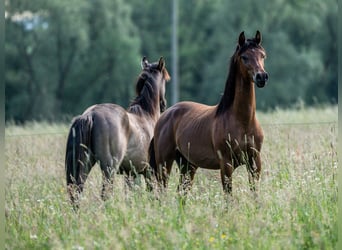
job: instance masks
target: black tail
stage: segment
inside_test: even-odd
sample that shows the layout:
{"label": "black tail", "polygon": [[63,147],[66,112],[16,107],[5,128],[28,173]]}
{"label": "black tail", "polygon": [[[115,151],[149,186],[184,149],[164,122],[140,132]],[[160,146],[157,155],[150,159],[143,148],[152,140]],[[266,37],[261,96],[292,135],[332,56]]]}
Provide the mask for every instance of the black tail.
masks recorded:
{"label": "black tail", "polygon": [[70,129],[67,141],[66,148],[65,164],[66,176],[66,180],[70,195],[71,200],[73,203],[74,199],[72,192],[72,188],[75,183],[79,192],[82,191],[84,180],[82,175],[86,172],[81,169],[88,168],[90,161],[91,154],[90,150],[91,144],[91,134],[93,123],[91,117],[87,116],[79,116],[74,119]]}
{"label": "black tail", "polygon": [[155,156],[154,143],[154,139],[153,137],[150,143],[149,150],[149,164],[151,169],[153,173],[153,174],[157,180],[160,180],[158,173],[157,165],[156,163]]}

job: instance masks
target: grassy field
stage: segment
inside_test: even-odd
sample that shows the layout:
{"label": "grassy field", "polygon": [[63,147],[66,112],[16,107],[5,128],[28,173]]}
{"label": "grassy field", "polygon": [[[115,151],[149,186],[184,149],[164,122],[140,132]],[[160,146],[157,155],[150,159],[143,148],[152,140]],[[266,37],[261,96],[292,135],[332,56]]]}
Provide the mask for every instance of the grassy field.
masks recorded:
{"label": "grassy field", "polygon": [[65,183],[64,164],[65,147],[68,125],[36,123],[28,124],[24,127],[8,125],[5,133],[6,179],[5,217],[6,249],[333,249],[337,239],[337,106],[317,109],[279,110],[269,113],[258,113],[259,119],[263,125],[265,140],[262,152],[263,170],[258,199],[254,198],[248,188],[246,168],[242,166],[235,171],[233,177],[233,197],[228,203],[224,198],[218,171],[199,170],[185,207],[177,199],[178,170],[173,169],[168,190],[158,201],[153,194],[145,192],[143,182],[141,188],[131,191],[126,189],[121,176],[117,176],[112,198],[105,202],[100,200],[101,178],[99,168],[95,167],[91,173],[86,185],[79,213],[74,212],[68,202]]}

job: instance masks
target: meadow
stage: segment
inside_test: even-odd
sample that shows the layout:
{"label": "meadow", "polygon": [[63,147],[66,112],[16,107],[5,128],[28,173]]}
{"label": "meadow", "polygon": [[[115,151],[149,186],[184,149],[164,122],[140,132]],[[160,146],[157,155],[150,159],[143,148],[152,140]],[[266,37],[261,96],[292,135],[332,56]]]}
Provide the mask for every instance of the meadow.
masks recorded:
{"label": "meadow", "polygon": [[176,192],[179,174],[176,167],[172,170],[168,190],[156,200],[154,193],[145,192],[144,182],[132,190],[126,189],[122,176],[115,176],[115,185],[112,197],[104,203],[100,198],[101,174],[98,166],[94,167],[86,183],[80,209],[76,214],[69,203],[66,188],[64,167],[65,147],[69,124],[29,123],[24,126],[6,124],[5,137],[5,153],[6,161],[5,184],[5,249],[12,249],[333,249],[337,241],[337,216],[338,212],[337,199],[337,106],[332,107],[310,108],[303,107],[290,110],[277,110],[265,113],[256,113],[266,134],[262,151],[263,170],[257,199],[249,190],[245,165],[240,167],[233,173],[233,196],[227,201],[222,190],[219,171],[198,170],[194,184],[185,205],[180,202]]}

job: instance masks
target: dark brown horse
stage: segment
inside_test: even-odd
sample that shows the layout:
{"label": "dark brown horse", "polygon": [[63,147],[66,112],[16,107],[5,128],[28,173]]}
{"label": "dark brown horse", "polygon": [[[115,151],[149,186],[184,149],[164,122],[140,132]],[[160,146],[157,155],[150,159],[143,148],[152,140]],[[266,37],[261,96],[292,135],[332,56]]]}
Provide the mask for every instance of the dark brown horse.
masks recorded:
{"label": "dark brown horse", "polygon": [[131,177],[137,177],[138,174],[143,174],[148,188],[151,188],[150,178],[148,168],[148,149],[153,133],[154,127],[160,115],[166,109],[165,90],[165,82],[170,79],[169,75],[165,67],[165,61],[161,57],[158,63],[149,63],[144,56],[141,63],[142,67],[142,71],[138,78],[136,85],[136,89],[137,95],[127,110],[116,104],[100,104],[94,105],[85,110],[83,114],[75,118],[72,123],[67,141],[65,162],[67,186],[71,201],[74,205],[78,206],[77,202],[79,194],[82,192],[84,184],[91,169],[96,162],[99,162],[103,175],[102,199],[106,199],[110,187],[112,187],[114,174],[126,174],[126,181]]}
{"label": "dark brown horse", "polygon": [[221,170],[221,179],[224,192],[230,194],[232,190],[232,176],[234,169],[241,165],[245,164],[248,170],[251,189],[255,190],[255,180],[259,180],[261,169],[260,152],[263,140],[263,132],[256,117],[256,107],[254,83],[260,88],[264,87],[268,79],[268,75],[264,69],[264,59],[266,55],[265,51],[261,45],[261,35],[258,30],[253,39],[245,39],[244,31],[240,34],[236,51],[231,58],[230,67],[223,95],[218,105],[210,106],[193,102],[180,102],[171,107],[163,113],[156,125],[153,139],[150,146],[150,165],[154,169],[158,182],[166,187],[174,159],[180,168],[180,182],[178,189],[182,195],[190,189],[197,168],[216,169]]}

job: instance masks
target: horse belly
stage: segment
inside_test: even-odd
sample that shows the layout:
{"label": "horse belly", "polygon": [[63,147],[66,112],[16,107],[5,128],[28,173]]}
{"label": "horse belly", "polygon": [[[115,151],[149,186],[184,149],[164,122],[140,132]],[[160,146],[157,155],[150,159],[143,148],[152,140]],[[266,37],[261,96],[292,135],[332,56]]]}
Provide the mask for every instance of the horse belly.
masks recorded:
{"label": "horse belly", "polygon": [[200,145],[194,146],[193,144],[193,147],[189,146],[188,149],[184,150],[183,148],[182,152],[183,156],[191,163],[197,167],[209,169],[219,169],[220,167],[217,155],[211,149],[204,146],[205,145]]}
{"label": "horse belly", "polygon": [[201,168],[208,169],[220,169],[220,167],[219,163],[217,159],[215,159],[208,157],[203,157],[202,159],[198,161],[195,165]]}

